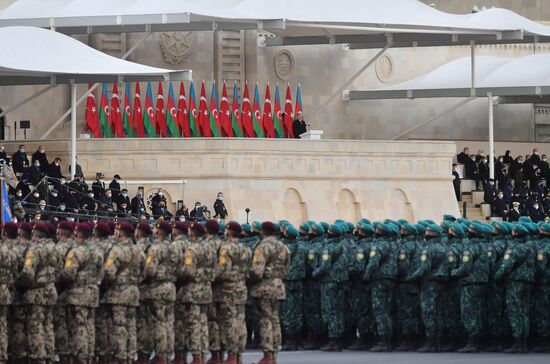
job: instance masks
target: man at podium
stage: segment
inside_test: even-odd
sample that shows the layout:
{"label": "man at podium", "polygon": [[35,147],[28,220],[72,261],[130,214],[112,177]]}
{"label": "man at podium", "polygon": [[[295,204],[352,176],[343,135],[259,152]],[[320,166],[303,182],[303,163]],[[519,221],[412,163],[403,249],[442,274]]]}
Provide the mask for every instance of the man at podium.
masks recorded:
{"label": "man at podium", "polygon": [[294,138],[302,138],[299,136],[307,131],[307,125],[304,119],[303,113],[301,111],[296,114],[297,118],[294,120],[293,125],[293,132]]}

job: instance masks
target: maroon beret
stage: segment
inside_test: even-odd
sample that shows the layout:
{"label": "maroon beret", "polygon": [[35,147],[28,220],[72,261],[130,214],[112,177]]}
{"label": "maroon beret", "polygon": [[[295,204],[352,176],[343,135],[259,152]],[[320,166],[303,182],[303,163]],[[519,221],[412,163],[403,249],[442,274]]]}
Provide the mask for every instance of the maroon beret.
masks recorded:
{"label": "maroon beret", "polygon": [[226,226],[226,229],[233,232],[237,234],[239,234],[242,232],[242,228],[240,224],[238,222],[234,221],[230,221]]}
{"label": "maroon beret", "polygon": [[206,231],[205,227],[201,224],[197,222],[193,222],[190,228],[195,234],[195,235],[200,236],[204,235],[206,232]]}
{"label": "maroon beret", "polygon": [[107,225],[109,226],[111,232],[110,235],[113,235],[115,230],[117,227],[116,223],[112,221],[109,221],[108,223],[107,221]]}
{"label": "maroon beret", "polygon": [[188,230],[192,224],[187,221],[179,221],[175,223],[174,228],[175,229],[180,231],[186,234],[188,233]]}
{"label": "maroon beret", "polygon": [[264,223],[263,221],[261,228],[262,232],[263,232],[269,235],[273,235],[277,232],[277,228],[276,227],[273,223],[269,221],[265,221]]}
{"label": "maroon beret", "polygon": [[172,225],[167,221],[158,221],[155,226],[156,228],[161,230],[165,232],[167,235],[171,233],[172,229]]}
{"label": "maroon beret", "polygon": [[149,223],[145,221],[140,221],[137,226],[137,230],[138,228],[144,235],[149,236],[152,234],[152,230]]}
{"label": "maroon beret", "polygon": [[66,230],[72,232],[74,231],[75,227],[72,222],[66,221],[62,221],[58,223],[57,228],[57,229]]}
{"label": "maroon beret", "polygon": [[128,233],[133,234],[135,231],[134,226],[127,222],[120,222],[117,226],[119,229]]}
{"label": "maroon beret", "polygon": [[212,234],[218,234],[220,229],[220,226],[217,220],[211,219],[206,221],[205,226],[207,231]]}
{"label": "maroon beret", "polygon": [[36,222],[35,224],[34,222],[33,229],[34,229],[44,233],[50,235],[50,229],[46,223],[44,222]]}
{"label": "maroon beret", "polygon": [[101,234],[106,236],[114,234],[111,228],[107,223],[103,222],[97,222],[95,226],[96,231],[99,231]]}
{"label": "maroon beret", "polygon": [[53,224],[49,222],[45,222],[46,225],[49,232],[50,236],[55,236],[56,232],[56,228]]}
{"label": "maroon beret", "polygon": [[32,233],[33,226],[32,224],[27,222],[24,222],[18,227],[22,230],[26,231],[28,233]]}
{"label": "maroon beret", "polygon": [[80,231],[85,232],[89,234],[91,234],[93,230],[89,224],[84,222],[82,223],[78,223],[75,228],[75,231]]}
{"label": "maroon beret", "polygon": [[19,226],[16,223],[12,222],[6,222],[3,227],[6,232],[10,235],[17,235],[18,230]]}

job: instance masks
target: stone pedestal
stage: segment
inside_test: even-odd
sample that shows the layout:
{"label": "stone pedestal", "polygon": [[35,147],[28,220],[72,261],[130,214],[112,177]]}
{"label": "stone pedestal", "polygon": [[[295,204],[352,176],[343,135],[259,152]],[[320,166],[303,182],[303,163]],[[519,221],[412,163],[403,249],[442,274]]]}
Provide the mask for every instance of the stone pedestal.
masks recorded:
{"label": "stone pedestal", "polygon": [[303,140],[321,140],[321,138],[324,132],[322,131],[324,130],[310,130],[305,133],[301,134],[300,137]]}

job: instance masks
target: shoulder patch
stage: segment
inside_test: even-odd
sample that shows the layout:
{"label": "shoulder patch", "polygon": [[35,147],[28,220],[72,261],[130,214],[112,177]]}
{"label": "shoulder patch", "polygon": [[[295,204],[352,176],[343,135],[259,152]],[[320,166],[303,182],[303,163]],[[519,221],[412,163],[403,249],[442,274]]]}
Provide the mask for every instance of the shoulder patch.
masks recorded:
{"label": "shoulder patch", "polygon": [[537,261],[543,261],[545,257],[544,250],[543,252],[542,250],[538,252],[537,255]]}
{"label": "shoulder patch", "polygon": [[371,257],[375,257],[377,253],[375,248],[372,248],[369,255]]}
{"label": "shoulder patch", "polygon": [[314,250],[309,250],[308,255],[308,260],[310,260],[310,261],[315,259],[315,254]]}

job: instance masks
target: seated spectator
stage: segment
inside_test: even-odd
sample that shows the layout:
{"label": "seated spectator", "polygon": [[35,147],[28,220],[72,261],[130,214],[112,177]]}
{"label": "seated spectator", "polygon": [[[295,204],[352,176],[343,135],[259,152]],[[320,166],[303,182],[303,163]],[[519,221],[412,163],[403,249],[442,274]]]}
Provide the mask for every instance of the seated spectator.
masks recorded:
{"label": "seated spectator", "polygon": [[57,182],[64,177],[61,171],[61,158],[55,158],[53,162],[49,165],[47,175],[51,178],[56,182]]}
{"label": "seated spectator", "polygon": [[143,198],[143,194],[142,190],[138,190],[136,196],[132,198],[131,203],[131,211],[134,216],[148,216],[146,209],[145,203]]}
{"label": "seated spectator", "polygon": [[164,202],[166,207],[166,205],[167,201],[163,191],[161,188],[159,188],[157,193],[155,194],[151,200],[152,206],[152,208],[158,207],[160,206],[160,202]]}
{"label": "seated spectator", "polygon": [[[189,211],[186,205],[184,203],[181,208],[176,211],[176,219],[180,221],[186,220],[190,220]],[[180,218],[183,217],[183,220]]]}
{"label": "seated spectator", "polygon": [[104,175],[101,173],[97,173],[96,176],[96,180],[93,182],[92,187],[93,193],[94,191],[95,198],[100,199],[105,193],[105,186],[104,179],[103,181]]}
{"label": "seated spectator", "polygon": [[40,163],[40,168],[42,172],[42,173],[47,174],[48,172],[49,161],[48,160],[45,149],[42,145],[40,145],[35,153],[32,154],[31,164],[35,164],[33,163],[38,160]]}
{"label": "seated spectator", "polygon": [[492,204],[496,196],[496,188],[494,179],[489,179],[484,189],[484,202],[490,204]]}
{"label": "seated spectator", "polygon": [[57,208],[61,203],[61,199],[59,198],[59,194],[57,190],[55,189],[54,189],[50,192],[49,196],[48,205],[52,207]]}
{"label": "seated spectator", "polygon": [[507,217],[507,221],[510,222],[515,222],[519,221],[519,220],[522,215],[520,210],[520,206],[519,202],[513,202],[512,205],[512,209],[508,212]]}
{"label": "seated spectator", "polygon": [[457,161],[459,164],[463,164],[465,165],[468,161],[470,157],[469,156],[469,148],[467,147],[465,147],[462,152],[457,155]]}
{"label": "seated spectator", "polygon": [[106,212],[110,212],[114,211],[114,209],[112,197],[112,192],[109,188],[105,193],[99,200],[100,202],[98,207],[98,211]]}
{"label": "seated spectator", "polygon": [[36,209],[39,203],[42,199],[42,198],[38,190],[35,189],[31,195],[26,199],[27,203],[26,205],[30,208],[35,209]]}
{"label": "seated spectator", "polygon": [[510,150],[507,150],[503,158],[503,162],[506,164],[512,164],[514,160],[510,153],[511,153]]}
{"label": "seated spectator", "polygon": [[164,201],[160,201],[158,207],[153,207],[152,212],[153,216],[155,220],[161,219],[169,221],[173,216],[167,209]]}
{"label": "seated spectator", "polygon": [[131,212],[128,208],[128,204],[127,203],[123,201],[120,205],[117,205],[117,216],[120,218],[128,218],[131,216]]}
{"label": "seated spectator", "polygon": [[33,164],[28,170],[28,182],[34,186],[38,186],[45,174],[41,172],[41,165],[39,160],[35,160]]}
{"label": "seated spectator", "polygon": [[201,204],[200,202],[196,202],[195,207],[190,213],[190,220],[193,221],[198,221],[198,222],[207,220],[204,214],[204,209]]}
{"label": "seated spectator", "polygon": [[80,204],[80,208],[87,211],[87,212],[91,212],[96,211],[96,207],[95,194],[92,190],[88,191],[87,192],[87,196],[83,198]]}
{"label": "seated spectator", "polygon": [[534,223],[537,223],[545,220],[545,215],[544,210],[543,210],[538,202],[535,202],[529,210],[529,216]]}
{"label": "seated spectator", "polygon": [[505,219],[509,211],[509,207],[504,198],[504,194],[503,191],[498,191],[496,198],[492,201],[491,207],[492,215],[495,216]]}
{"label": "seated spectator", "polygon": [[128,196],[128,190],[126,189],[122,189],[120,195],[119,193],[118,198],[113,202],[116,202],[117,206],[121,206],[124,202],[128,208],[131,206],[131,202]]}
{"label": "seated spectator", "polygon": [[522,197],[520,188],[518,187],[514,189],[514,191],[513,195],[511,199],[512,207],[515,202],[517,202],[518,203],[519,209],[523,211],[525,208],[525,202],[526,198]]}

